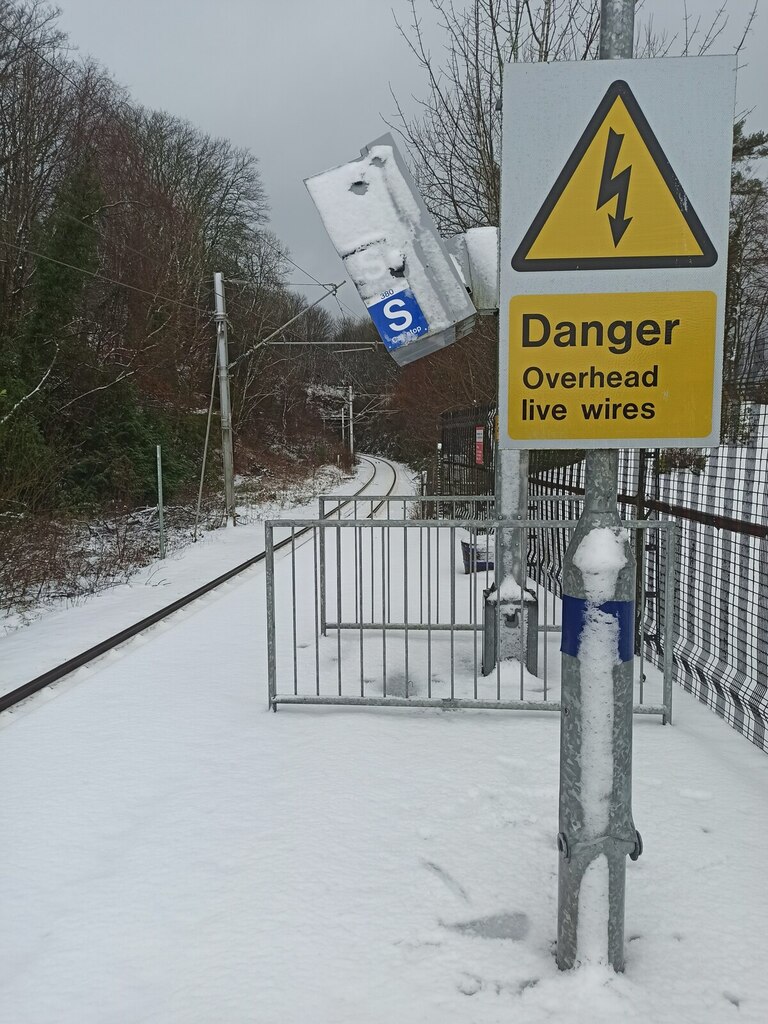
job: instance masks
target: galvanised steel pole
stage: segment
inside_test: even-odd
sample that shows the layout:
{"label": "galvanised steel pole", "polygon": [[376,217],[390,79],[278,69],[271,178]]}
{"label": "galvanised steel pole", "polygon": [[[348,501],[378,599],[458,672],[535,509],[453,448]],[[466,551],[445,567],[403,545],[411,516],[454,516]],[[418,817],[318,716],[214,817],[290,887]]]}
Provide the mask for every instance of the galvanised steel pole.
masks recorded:
{"label": "galvanised steel pole", "polygon": [[[624,920],[626,855],[636,859],[643,848],[632,818],[631,801],[635,574],[634,561],[626,533],[621,532],[617,503],[618,451],[589,450],[586,457],[585,508],[565,557],[563,583],[563,615],[560,778],[558,847],[560,851],[557,956],[558,967],[565,970],[587,960],[606,960],[617,972],[624,969]],[[600,59],[632,58],[635,0],[601,0]],[[595,587],[607,546],[614,568],[613,575],[602,575],[603,589]]]}
{"label": "galvanised steel pole", "polygon": [[222,274],[217,272],[214,276],[215,310],[214,320],[216,325],[218,357],[220,412],[222,439],[222,455],[224,479],[226,519],[236,525],[234,487],[234,469],[229,367],[226,308],[223,279]]}
{"label": "galvanised steel pole", "polygon": [[[525,631],[520,628],[519,615],[533,613],[532,605],[527,607],[522,598],[525,591],[526,573],[522,548],[522,530],[518,528],[501,528],[499,545],[500,567],[497,577],[500,581],[501,596],[499,602],[499,657],[503,660],[514,658],[525,661],[530,670],[529,651],[521,649],[521,638],[525,636]],[[496,514],[499,520],[508,521],[517,524],[526,517],[528,500],[528,477],[529,453],[525,450],[499,448],[497,452],[496,485]],[[505,597],[505,582],[512,589]],[[519,587],[518,594],[514,585]]]}

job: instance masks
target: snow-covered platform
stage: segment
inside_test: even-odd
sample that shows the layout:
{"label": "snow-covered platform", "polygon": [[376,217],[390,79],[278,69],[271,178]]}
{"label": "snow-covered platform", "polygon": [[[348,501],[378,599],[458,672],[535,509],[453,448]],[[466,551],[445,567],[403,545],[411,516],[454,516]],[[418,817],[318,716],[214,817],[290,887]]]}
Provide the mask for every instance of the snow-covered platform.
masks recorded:
{"label": "snow-covered platform", "polygon": [[256,571],[88,670],[83,670],[1,719],[0,770],[6,782],[0,848],[5,876],[0,911],[0,1019],[17,1024],[211,1024],[469,1024],[636,1021],[651,1024],[763,1022],[768,1001],[768,978],[762,964],[768,894],[765,879],[767,758],[681,690],[675,693],[675,726],[644,717],[635,721],[634,812],[645,842],[645,854],[627,869],[627,972],[619,978],[599,965],[561,976],[554,965],[557,853],[558,716],[508,712],[302,708],[267,712],[264,573]]}

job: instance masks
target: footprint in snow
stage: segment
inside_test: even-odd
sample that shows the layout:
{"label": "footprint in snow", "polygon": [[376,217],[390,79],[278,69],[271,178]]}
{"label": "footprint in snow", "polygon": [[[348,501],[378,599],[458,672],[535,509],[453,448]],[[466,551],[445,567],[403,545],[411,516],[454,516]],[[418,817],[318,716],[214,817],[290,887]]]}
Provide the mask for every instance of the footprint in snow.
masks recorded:
{"label": "footprint in snow", "polygon": [[507,939],[517,941],[523,940],[528,934],[530,923],[528,916],[524,913],[518,912],[505,912],[468,921],[449,924],[441,922],[441,926],[450,930],[463,934],[489,939]]}

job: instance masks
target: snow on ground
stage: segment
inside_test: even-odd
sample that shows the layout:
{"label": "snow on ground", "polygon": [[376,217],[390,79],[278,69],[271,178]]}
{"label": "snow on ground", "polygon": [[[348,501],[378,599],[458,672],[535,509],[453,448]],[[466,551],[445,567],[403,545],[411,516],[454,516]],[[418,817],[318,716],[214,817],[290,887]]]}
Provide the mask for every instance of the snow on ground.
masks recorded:
{"label": "snow on ground", "polygon": [[359,462],[354,475],[345,478],[333,468],[318,476],[315,489],[307,485],[286,492],[283,505],[273,503],[239,509],[247,524],[203,534],[196,544],[179,549],[137,572],[129,581],[74,605],[45,609],[32,623],[0,636],[0,692],[7,692],[177,599],[264,549],[263,520],[284,515],[317,515],[316,493],[348,493],[361,487],[373,476],[371,462]]}
{"label": "snow on ground", "polygon": [[[634,1021],[652,1024],[763,1022],[768,998],[762,951],[768,900],[764,877],[768,830],[765,803],[768,762],[763,754],[677,688],[673,728],[646,717],[635,722],[634,817],[646,843],[644,855],[627,869],[627,972],[620,977],[599,966],[561,975],[555,967],[558,724],[556,714],[307,708],[266,709],[264,570],[257,568],[146,635],[1,717],[0,770],[7,781],[0,846],[4,875],[0,912],[0,1022],[11,1024],[471,1024]],[[90,604],[94,620],[103,601]]]}

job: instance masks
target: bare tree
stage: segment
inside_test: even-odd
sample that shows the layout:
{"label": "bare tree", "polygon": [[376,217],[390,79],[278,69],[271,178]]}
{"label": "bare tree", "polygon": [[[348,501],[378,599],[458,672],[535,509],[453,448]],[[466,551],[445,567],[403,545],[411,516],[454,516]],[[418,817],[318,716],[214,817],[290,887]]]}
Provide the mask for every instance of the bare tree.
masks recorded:
{"label": "bare tree", "polygon": [[[499,224],[501,115],[501,95],[504,66],[509,63],[588,60],[597,57],[601,0],[473,0],[465,5],[451,0],[409,0],[409,23],[398,23],[401,35],[425,75],[426,93],[415,116],[409,116],[395,95],[396,115],[389,125],[401,135],[415,163],[415,173],[421,192],[442,233],[448,235],[477,226]],[[709,52],[728,24],[729,0],[724,0],[708,22],[690,15],[685,2],[680,33],[656,32],[652,17],[638,20],[636,52],[639,57]],[[427,5],[437,17],[441,45],[436,58],[429,48],[420,12]],[[736,53],[742,49],[758,8],[755,1],[746,13],[736,46]]]}

